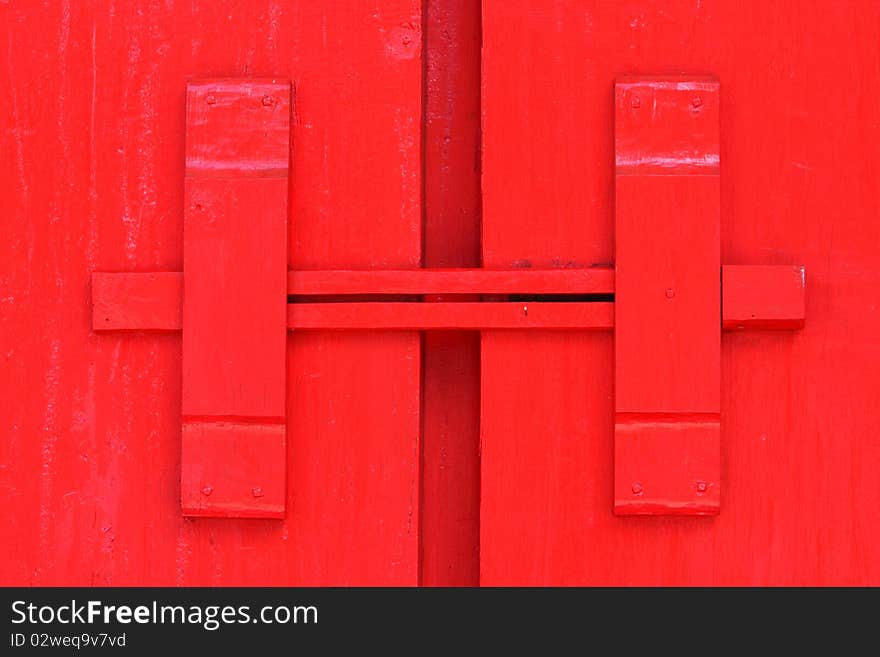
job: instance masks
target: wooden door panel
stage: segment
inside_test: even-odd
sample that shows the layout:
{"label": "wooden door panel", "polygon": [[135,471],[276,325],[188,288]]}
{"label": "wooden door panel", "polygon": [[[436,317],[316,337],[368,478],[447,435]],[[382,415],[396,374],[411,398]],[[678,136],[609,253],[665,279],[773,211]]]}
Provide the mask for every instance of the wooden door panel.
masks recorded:
{"label": "wooden door panel", "polygon": [[0,248],[0,336],[5,364],[0,370],[2,432],[0,485],[9,510],[1,531],[0,581],[6,584],[417,584],[418,565],[419,336],[414,333],[375,335],[288,334],[288,512],[285,520],[184,519],[180,513],[181,337],[172,333],[95,334],[90,330],[88,278],[93,271],[183,271],[184,92],[187,80],[210,77],[275,77],[293,81],[292,145],[289,220],[289,263],[296,268],[418,267],[421,254],[421,3],[417,0],[382,0],[374,3],[248,2],[103,2],[13,3],[0,8],[0,37],[4,62],[0,70],[0,130],[4,240]]}
{"label": "wooden door panel", "polygon": [[613,247],[614,79],[626,74],[712,73],[721,82],[721,263],[806,266],[806,327],[798,333],[726,332],[721,341],[722,508],[716,518],[625,518],[612,515],[613,336],[484,334],[482,364],[481,584],[867,584],[880,580],[877,507],[880,491],[873,483],[880,447],[876,431],[878,396],[872,373],[880,369],[876,338],[880,315],[871,300],[880,268],[880,207],[875,154],[880,146],[880,108],[866,100],[878,92],[880,9],[876,2],[620,2],[537,3],[525,1],[483,3],[483,123],[484,261],[486,265],[561,266],[612,262]]}
{"label": "wooden door panel", "polygon": [[[876,584],[880,579],[878,388],[880,315],[873,300],[880,278],[880,191],[878,187],[880,6],[872,0],[831,2],[482,1],[482,80],[456,60],[471,58],[480,41],[474,12],[456,23],[439,16],[474,9],[459,1],[381,0],[372,3],[236,2],[95,2],[0,3],[0,220],[5,238],[0,245],[0,484],[8,512],[0,529],[0,583],[34,585],[417,584],[474,583],[477,550],[481,584]],[[617,75],[684,72],[715,74],[721,83],[721,262],[730,265],[806,265],[806,325],[799,333],[725,332],[721,348],[722,509],[716,518],[622,518],[613,516],[614,340],[612,331],[490,330],[477,334],[400,331],[300,331],[287,334],[287,508],[285,520],[184,519],[180,514],[181,337],[164,319],[154,332],[92,332],[89,277],[94,271],[183,271],[185,84],[206,77],[275,77],[292,82],[288,262],[295,269],[405,269],[478,265],[479,188],[473,162],[476,106],[460,99],[482,85],[482,265],[529,269],[614,265],[614,81]],[[439,58],[423,69],[422,12],[444,26],[425,40]],[[479,404],[480,454],[474,444]]]}

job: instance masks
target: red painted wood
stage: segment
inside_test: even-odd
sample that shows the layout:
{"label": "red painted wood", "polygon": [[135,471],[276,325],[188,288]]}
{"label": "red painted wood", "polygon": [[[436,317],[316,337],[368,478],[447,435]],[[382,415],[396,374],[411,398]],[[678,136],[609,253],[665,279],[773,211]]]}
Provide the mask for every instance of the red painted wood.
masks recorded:
{"label": "red painted wood", "polygon": [[[0,244],[0,431],[0,484],[9,510],[0,529],[0,582],[12,584],[277,584],[416,583],[419,518],[418,407],[419,353],[388,335],[306,331],[289,335],[288,374],[289,437],[288,466],[293,473],[285,520],[182,519],[177,511],[181,386],[180,337],[166,334],[92,333],[88,275],[96,271],[183,271],[184,83],[198,76],[276,76],[293,79],[297,92],[290,199],[294,269],[397,268],[418,266],[421,172],[422,70],[421,3],[393,0],[365,5],[257,0],[184,3],[7,3],[1,13],[12,29],[1,32],[0,160],[4,239]],[[499,391],[483,403],[481,582],[488,584],[875,584],[880,582],[876,473],[880,449],[877,427],[880,314],[872,303],[878,282],[877,168],[880,13],[874,2],[655,2],[535,2],[484,2],[483,159],[487,266],[613,264],[613,81],[626,72],[712,71],[722,82],[722,262],[806,267],[810,284],[803,332],[728,332],[722,341],[722,457],[725,511],[715,518],[619,518],[612,515],[613,338],[609,331],[492,331],[481,388]]]}
{"label": "red painted wood", "polygon": [[[479,70],[480,66],[480,3],[472,0],[425,0],[425,102],[423,148],[424,188],[423,267],[478,267],[480,263],[480,219],[479,138],[480,116]],[[478,584],[479,553],[479,339],[478,333],[451,332],[425,332],[423,343],[422,459],[420,584],[427,586],[472,586]]]}
{"label": "red painted wood", "polygon": [[[293,131],[294,174],[291,197],[290,268],[295,269],[418,269],[421,260],[422,204],[421,124],[423,111],[422,6],[418,0],[381,0],[377,3],[299,3],[286,13],[288,25],[297,25],[297,37],[281,29],[276,38],[301,55],[307,71],[296,71],[297,113]],[[281,540],[287,549],[282,559],[293,581],[306,584],[414,586],[418,584],[420,511],[421,338],[417,332],[294,332],[288,334],[288,514],[289,522]]]}
{"label": "red painted wood", "polygon": [[297,268],[402,268],[419,265],[422,88],[421,3],[411,0],[381,0],[368,4],[235,0],[221,4],[199,0],[183,3],[0,3],[5,29],[0,30],[0,152],[3,242],[0,246],[0,383],[1,397],[0,486],[9,509],[0,532],[0,583],[21,585],[104,584],[200,585],[356,583],[417,584],[419,381],[418,335],[288,334],[288,486],[285,520],[183,518],[180,513],[181,336],[165,334],[93,333],[88,279],[94,271],[183,271],[185,87],[188,80],[209,76],[290,78],[296,90],[290,177],[290,263]]}
{"label": "red painted wood", "polygon": [[191,419],[184,421],[181,457],[183,472],[181,496],[184,515],[191,516],[226,518],[284,518],[286,491],[285,429],[283,424],[273,424],[265,422],[245,423],[239,419],[219,420],[212,417],[208,422]]}
{"label": "red painted wood", "polygon": [[805,325],[805,269],[800,266],[739,266],[725,265],[722,270],[722,315],[723,327],[727,329],[757,328],[764,329],[800,329]]}
{"label": "red painted wood", "polygon": [[552,269],[536,270],[520,269],[496,270],[467,268],[447,269],[349,271],[293,271],[289,273],[288,293],[294,295],[409,294],[440,295],[459,294],[612,294],[614,290],[614,270],[608,266],[580,269]]}
{"label": "red painted wood", "polygon": [[872,2],[590,2],[537,3],[516,0],[483,3],[483,137],[484,251],[498,253],[491,266],[518,259],[565,258],[585,263],[612,263],[614,250],[614,80],[627,73],[709,71],[721,80],[721,263],[806,266],[805,328],[796,332],[726,332],[722,340],[721,383],[723,510],[717,517],[618,517],[613,514],[614,358],[611,334],[495,334],[492,355],[483,354],[483,392],[497,390],[483,405],[481,580],[483,584],[729,585],[868,584],[880,582],[879,490],[873,485],[880,449],[876,428],[880,394],[871,377],[880,366],[876,335],[880,329],[880,311],[871,303],[880,271],[880,194],[875,153],[880,145],[880,108],[868,99],[878,92],[880,9]]}
{"label": "red painted wood", "polygon": [[614,321],[614,303],[576,302],[565,303],[531,302],[452,302],[432,303],[410,302],[341,302],[337,303],[297,303],[288,305],[288,323],[293,330],[336,329],[380,330],[385,329],[438,330],[523,329],[585,329],[599,330],[612,328]]}
{"label": "red painted wood", "polygon": [[287,178],[290,159],[290,134],[291,94],[289,81],[256,78],[202,79],[187,85],[186,116],[186,177],[236,179],[251,177],[260,179],[273,178]]}
{"label": "red painted wood", "polygon": [[620,78],[615,84],[615,273],[615,408],[614,509],[616,514],[718,514],[721,500],[720,401],[721,334],[720,243],[719,88],[715,79],[682,77]]}
{"label": "red painted wood", "polygon": [[135,330],[150,331],[169,331],[180,330],[182,326],[183,294],[183,274],[178,272],[132,273],[109,273],[95,272],[91,276],[92,330],[97,331]]}
{"label": "red painted wood", "polygon": [[650,412],[623,413],[618,411],[615,415],[614,474],[614,512],[620,516],[643,515],[714,515],[719,513],[721,504],[721,469],[720,421],[718,412],[670,413]]}
{"label": "red painted wood", "polygon": [[[579,270],[506,270],[460,269],[454,270],[288,271],[288,294],[299,296],[422,294],[442,295],[435,301],[442,302],[444,294],[460,295],[486,293],[493,294],[614,294],[613,269],[604,266]],[[183,274],[178,272],[134,273],[113,273],[97,272],[92,275],[92,326],[95,331],[137,330],[142,331],[172,331],[181,329]],[[726,284],[722,286],[723,328],[731,330],[740,328],[787,329],[802,327],[804,322],[804,280],[802,267],[776,266],[723,266]]]}
{"label": "red painted wood", "polygon": [[720,163],[719,142],[719,85],[717,79],[709,75],[682,74],[669,76],[619,76],[615,84],[615,173],[618,178],[622,175],[644,176],[653,175],[718,175]]}
{"label": "red painted wood", "polygon": [[271,80],[227,80],[194,81],[186,86],[186,167],[184,221],[184,287],[182,355],[182,409],[181,506],[185,515],[215,517],[284,517],[285,468],[276,466],[285,459],[285,400],[287,235],[289,136],[291,110],[290,83]]}

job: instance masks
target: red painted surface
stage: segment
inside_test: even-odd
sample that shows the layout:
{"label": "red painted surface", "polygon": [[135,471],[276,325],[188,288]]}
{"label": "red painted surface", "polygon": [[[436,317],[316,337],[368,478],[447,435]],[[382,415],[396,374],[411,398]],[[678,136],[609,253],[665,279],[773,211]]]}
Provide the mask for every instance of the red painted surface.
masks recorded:
{"label": "red painted surface", "polygon": [[[1,398],[0,486],[9,510],[1,532],[0,582],[27,584],[469,584],[528,584],[860,584],[880,582],[877,413],[880,398],[869,374],[880,367],[876,341],[880,317],[870,301],[878,280],[877,104],[879,13],[874,2],[825,3],[483,2],[481,76],[475,4],[386,0],[365,8],[261,1],[214,3],[74,3],[1,5],[0,130],[4,240],[0,247]],[[721,79],[721,263],[805,267],[810,284],[802,332],[728,331],[721,343],[723,512],[714,518],[622,518],[613,515],[614,360],[612,331],[555,330],[456,332],[293,330],[287,334],[287,510],[285,519],[183,518],[179,512],[181,377],[180,289],[169,281],[183,271],[185,83],[206,76],[290,78],[297,93],[291,135],[289,266],[296,270],[401,270],[425,266],[533,269],[614,265],[614,80],[624,73],[709,71]],[[771,298],[726,286],[744,312],[796,315],[791,287],[781,282]],[[91,289],[96,301],[135,292],[133,303],[89,304],[89,278],[93,272],[158,272],[163,284],[95,275]],[[477,166],[476,86],[482,81],[482,209]],[[108,308],[117,312],[120,333],[92,330]],[[447,285],[442,274],[405,285]]]}
{"label": "red painted surface", "polygon": [[[481,199],[479,170],[480,124],[480,45],[481,9],[479,0],[423,0],[426,21],[425,42],[424,185],[423,263],[425,267],[479,267]],[[479,335],[474,332],[426,332],[423,341],[421,583],[427,586],[476,586],[479,581]]]}
{"label": "red painted surface", "polygon": [[286,484],[285,432],[283,423],[271,423],[264,420],[255,422],[239,418],[222,419],[211,417],[206,421],[188,418],[182,423],[181,450],[181,506],[184,516],[222,518],[283,518],[285,514]]}
{"label": "red painted surface", "polygon": [[183,272],[119,273],[94,272],[91,277],[92,331],[136,330],[141,331],[173,331],[182,329],[183,295]]}
{"label": "red painted surface", "polygon": [[621,77],[615,84],[615,406],[614,509],[617,514],[717,514],[721,502],[720,399],[721,337],[719,119],[719,84],[709,77]]}
{"label": "red painted surface", "polygon": [[[385,295],[427,295],[437,304],[460,304],[483,295],[550,295],[543,298],[569,303],[570,295],[588,295],[578,303],[610,303],[604,299],[614,293],[614,269],[607,267],[595,267],[587,269],[521,270],[456,269],[389,270],[301,270],[288,272],[288,293],[298,298],[290,305],[297,307],[288,313],[288,329],[299,327],[297,318],[309,313],[301,307],[309,304],[312,297],[321,297],[321,303],[335,302],[363,303],[368,299],[376,300]],[[182,329],[183,275],[177,272],[141,273],[119,273],[97,272],[92,275],[93,331],[167,331]],[[723,286],[724,328],[797,329],[804,325],[805,272],[801,266],[722,266],[727,283]],[[470,312],[477,322],[482,311],[477,308]],[[565,312],[543,303],[550,312]],[[441,309],[433,312],[438,317],[447,312]],[[609,318],[606,328],[613,326],[613,318]],[[385,322],[394,327],[395,321],[390,318]]]}
{"label": "red painted surface", "polygon": [[551,269],[539,270],[517,269],[451,269],[437,268],[416,270],[336,271],[302,271],[290,272],[288,290],[291,295],[402,294],[449,295],[510,294],[614,294],[614,270],[609,267],[595,267],[586,269]]}
{"label": "red painted surface", "polygon": [[212,517],[283,517],[285,508],[285,422],[286,387],[287,223],[291,101],[289,81],[248,79],[189,82],[186,99],[186,161],[184,207],[184,274],[182,356],[181,506],[185,515]]}
{"label": "red painted surface", "polygon": [[805,323],[805,306],[806,272],[802,266],[785,267],[736,265],[725,265],[722,270],[722,316],[724,328],[731,329],[756,328],[770,329],[777,328],[802,328]]}
{"label": "red painted surface", "polygon": [[712,517],[621,517],[613,515],[614,345],[611,333],[492,333],[491,351],[483,350],[481,576],[482,584],[765,584],[877,584],[880,580],[880,489],[875,484],[880,444],[876,429],[880,396],[872,373],[880,369],[880,312],[872,301],[880,277],[880,194],[875,154],[880,146],[880,109],[872,100],[880,79],[880,7],[873,2],[542,2],[483,2],[483,231],[485,264],[612,263],[614,254],[614,80],[625,74],[710,72],[720,80],[721,263],[806,266],[806,326],[798,332],[725,332],[721,341],[721,472],[724,488],[722,513]]}
{"label": "red painted surface", "polygon": [[185,88],[190,80],[214,77],[266,77],[291,80],[297,100],[291,119],[288,264],[297,269],[416,268],[421,260],[422,8],[419,0],[386,0],[365,4],[249,0],[229,2],[0,3],[0,151],[3,244],[0,248],[0,317],[2,424],[0,487],[8,510],[1,532],[0,582],[11,584],[418,584],[420,383],[419,333],[287,333],[287,473],[285,519],[184,518],[180,513],[181,335],[173,333],[92,333],[88,283],[92,272],[184,271]]}
{"label": "red painted surface", "polygon": [[294,329],[406,329],[421,330],[444,329],[461,330],[500,329],[610,329],[614,324],[614,304],[610,303],[472,302],[412,303],[403,302],[356,303],[337,303],[291,304],[288,309],[288,322]]}

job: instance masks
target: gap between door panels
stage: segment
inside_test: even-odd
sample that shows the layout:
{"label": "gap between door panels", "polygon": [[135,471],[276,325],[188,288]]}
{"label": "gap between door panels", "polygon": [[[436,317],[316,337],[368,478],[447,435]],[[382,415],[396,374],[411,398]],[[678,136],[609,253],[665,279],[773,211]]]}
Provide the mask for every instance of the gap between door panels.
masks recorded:
{"label": "gap between door panels", "polygon": [[[422,267],[477,267],[481,266],[480,99],[481,41],[481,0],[425,0],[423,7],[423,84]],[[422,334],[421,457],[419,585],[428,586],[475,586],[479,585],[480,437],[480,333],[428,331]],[[441,300],[439,296],[425,297],[425,302]]]}

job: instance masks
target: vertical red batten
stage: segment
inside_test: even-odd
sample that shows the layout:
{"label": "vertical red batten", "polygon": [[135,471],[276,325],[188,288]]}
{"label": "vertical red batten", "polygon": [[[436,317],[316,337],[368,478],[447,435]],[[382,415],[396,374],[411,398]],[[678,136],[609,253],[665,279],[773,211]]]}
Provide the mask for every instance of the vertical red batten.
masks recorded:
{"label": "vertical red batten", "polygon": [[[480,2],[473,0],[428,0],[426,7],[426,66],[425,93],[423,266],[428,267],[474,267],[480,265],[480,218],[481,202],[479,172],[480,94]],[[422,527],[420,565],[420,583],[427,586],[467,586],[479,583],[479,334],[475,332],[426,332],[423,343]]]}

